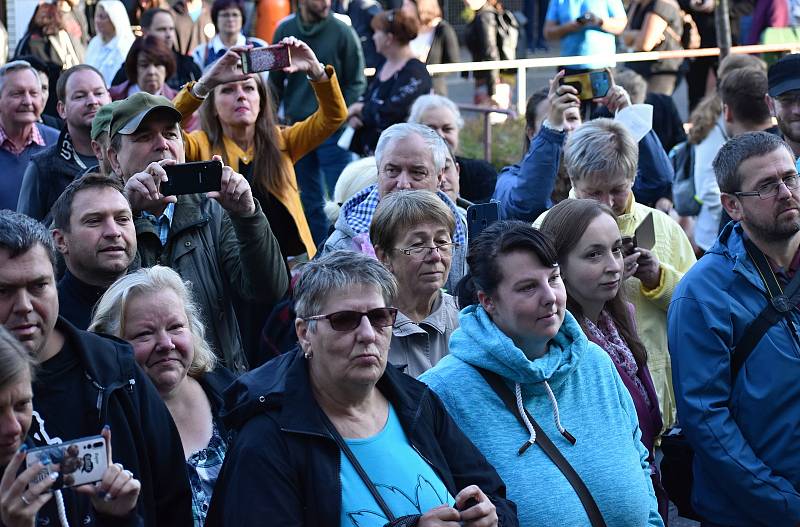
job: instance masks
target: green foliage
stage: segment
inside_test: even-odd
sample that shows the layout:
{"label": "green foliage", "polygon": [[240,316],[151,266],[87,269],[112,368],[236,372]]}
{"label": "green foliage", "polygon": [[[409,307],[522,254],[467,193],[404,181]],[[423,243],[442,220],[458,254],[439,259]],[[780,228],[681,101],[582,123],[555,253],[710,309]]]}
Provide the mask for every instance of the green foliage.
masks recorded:
{"label": "green foliage", "polygon": [[[508,118],[504,123],[492,125],[492,158],[490,162],[498,171],[505,166],[518,163],[522,157],[525,129],[525,120],[523,116],[513,120]],[[483,115],[464,111],[465,125],[459,136],[461,153],[464,157],[483,159],[484,155],[484,140]]]}

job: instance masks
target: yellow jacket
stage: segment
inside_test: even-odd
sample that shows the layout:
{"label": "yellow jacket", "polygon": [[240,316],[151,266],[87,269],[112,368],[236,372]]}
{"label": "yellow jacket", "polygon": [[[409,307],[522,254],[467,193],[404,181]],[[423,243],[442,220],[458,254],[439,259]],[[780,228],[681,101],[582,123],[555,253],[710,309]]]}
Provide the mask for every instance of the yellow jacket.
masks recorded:
{"label": "yellow jacket", "polygon": [[[625,291],[627,298],[635,306],[637,332],[648,353],[648,366],[658,397],[665,431],[676,423],[676,408],[672,380],[671,363],[667,342],[667,312],[672,294],[678,282],[696,261],[695,255],[688,239],[681,227],[667,214],[636,202],[631,191],[628,205],[624,213],[616,218],[622,236],[631,236],[649,213],[653,213],[655,236],[656,241],[653,251],[660,263],[661,279],[657,288],[650,290],[646,289],[638,278],[632,277],[625,281]],[[547,211],[538,217],[534,225],[538,228],[546,215]],[[575,198],[574,191],[570,191],[570,197]]]}
{"label": "yellow jacket", "polygon": [[[287,210],[294,220],[299,234],[310,258],[315,255],[316,250],[302,206],[293,166],[298,160],[317,147],[335,132],[345,122],[347,115],[347,108],[339,84],[332,66],[328,65],[326,69],[329,79],[311,83],[317,99],[318,110],[304,120],[289,127],[279,127],[279,145],[285,169],[290,176],[291,186],[281,190],[280,194],[275,196]],[[213,151],[206,131],[198,130],[184,135],[184,141],[187,161],[209,160],[214,154],[223,155],[223,152]],[[191,115],[203,102],[191,93],[194,82],[190,82],[177,94],[173,102],[180,113],[184,116]],[[246,153],[233,141],[223,137],[225,156],[232,169],[238,172],[240,159],[248,163],[253,157],[252,146]]]}

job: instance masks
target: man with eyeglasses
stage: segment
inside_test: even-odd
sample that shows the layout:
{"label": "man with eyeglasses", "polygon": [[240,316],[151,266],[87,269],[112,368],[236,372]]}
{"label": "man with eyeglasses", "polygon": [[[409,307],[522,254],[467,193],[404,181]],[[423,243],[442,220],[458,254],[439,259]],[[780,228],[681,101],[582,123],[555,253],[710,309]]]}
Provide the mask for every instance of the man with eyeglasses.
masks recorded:
{"label": "man with eyeglasses", "polygon": [[[723,146],[713,163],[723,206],[733,220],[724,229],[714,245],[683,278],[673,294],[668,314],[668,336],[679,422],[695,453],[692,504],[705,521],[702,526],[793,526],[800,525],[800,402],[800,309],[780,300],[800,266],[800,187],[794,156],[788,144],[775,135],[767,132],[749,132],[733,138]],[[754,322],[771,302],[777,315],[759,329]]]}
{"label": "man with eyeglasses", "polygon": [[[775,116],[784,139],[791,148],[796,158],[800,158],[800,54],[789,54],[773,64],[768,70],[770,105],[773,115]],[[800,159],[796,160],[796,166],[800,171]]]}

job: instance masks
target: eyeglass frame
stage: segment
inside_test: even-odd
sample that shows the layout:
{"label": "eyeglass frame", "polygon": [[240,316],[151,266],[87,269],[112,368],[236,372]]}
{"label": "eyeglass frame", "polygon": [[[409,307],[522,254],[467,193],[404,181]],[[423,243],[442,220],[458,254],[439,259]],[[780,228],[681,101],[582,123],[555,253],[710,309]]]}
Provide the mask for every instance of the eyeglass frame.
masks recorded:
{"label": "eyeglass frame", "polygon": [[[431,247],[424,247],[416,246],[404,248],[395,248],[394,250],[402,253],[408,256],[416,256],[420,255],[424,258],[430,255],[435,249],[439,254],[440,256],[443,255],[442,248],[447,248],[445,255],[452,255],[454,249],[457,249],[461,245],[457,242],[451,241],[442,244],[438,244]],[[423,251],[427,249],[427,253],[421,252],[417,254],[412,253],[412,251]]]}
{"label": "eyeglass frame", "polygon": [[[377,328],[389,327],[393,326],[396,320],[398,308],[388,307],[374,308],[364,312],[353,310],[343,310],[323,315],[317,315],[305,317],[301,317],[302,320],[307,321],[327,320],[333,330],[343,332],[352,331],[358,328],[363,318],[366,317],[372,327]],[[357,324],[353,327],[348,329],[337,329],[330,318],[343,313],[357,313],[361,315],[358,320]],[[379,310],[388,310],[391,315],[392,323],[384,326],[377,326],[373,324],[369,316],[370,313]]]}
{"label": "eyeglass frame", "polygon": [[[753,191],[737,192],[733,192],[732,194],[737,197],[759,197],[759,199],[764,200],[771,198],[778,194],[781,185],[783,185],[790,191],[798,189],[800,186],[800,173],[795,172],[794,174],[788,175],[775,182],[768,183],[760,186],[759,189]],[[774,190],[768,195],[761,195],[764,188],[774,186]],[[794,179],[794,186],[790,186],[786,182],[787,179]]]}

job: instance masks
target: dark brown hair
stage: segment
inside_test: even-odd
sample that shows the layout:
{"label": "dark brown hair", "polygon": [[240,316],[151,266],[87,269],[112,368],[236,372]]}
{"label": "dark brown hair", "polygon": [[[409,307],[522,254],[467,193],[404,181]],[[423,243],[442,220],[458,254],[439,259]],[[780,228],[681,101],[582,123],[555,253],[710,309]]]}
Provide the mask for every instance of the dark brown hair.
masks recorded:
{"label": "dark brown hair", "polygon": [[124,69],[127,76],[131,83],[136,83],[138,78],[137,63],[140,53],[151,63],[164,66],[166,70],[166,78],[172,77],[176,70],[176,64],[172,50],[167,47],[163,40],[155,35],[151,34],[146,36],[136,38],[131,46],[124,64]]}
{"label": "dark brown hair", "polygon": [[65,102],[67,97],[66,90],[66,85],[70,77],[75,73],[82,71],[92,71],[98,75],[103,82],[103,86],[107,88],[102,73],[96,68],[88,64],[78,64],[61,73],[56,84],[56,93],[58,101]]}
{"label": "dark brown hair", "polygon": [[418,36],[419,22],[416,17],[401,9],[394,9],[379,13],[373,17],[370,25],[373,31],[382,31],[392,34],[400,45],[405,45]]}
{"label": "dark brown hair", "polygon": [[770,119],[771,115],[766,99],[768,88],[768,79],[766,73],[756,68],[748,67],[732,71],[723,77],[719,90],[722,103],[728,107],[736,120],[749,125],[758,125]]}
{"label": "dark brown hair", "polygon": [[[279,134],[271,96],[268,92],[258,75],[250,76],[256,83],[260,100],[258,117],[255,125],[254,150],[252,172],[254,185],[262,191],[277,195],[284,189],[296,186],[285,168],[282,155],[279,148]],[[225,164],[229,165],[230,161],[227,157],[223,140],[224,136],[222,125],[216,112],[215,101],[215,94],[216,90],[212,90],[207,97],[199,110],[202,128],[206,133],[210,142],[212,151],[222,156]]]}
{"label": "dark brown hair", "polygon": [[96,172],[91,172],[71,182],[65,189],[57,199],[51,209],[53,220],[53,228],[66,232],[70,232],[70,225],[72,210],[72,205],[76,194],[81,191],[96,188],[110,188],[119,192],[128,201],[125,195],[123,185],[117,178],[103,175]]}
{"label": "dark brown hair", "polygon": [[[616,216],[611,208],[606,205],[591,199],[568,199],[559,203],[549,210],[540,227],[541,231],[552,240],[559,262],[564,263],[570,252],[574,249],[593,220],[603,214],[609,214],[616,222]],[[616,296],[605,304],[605,308],[611,317],[617,329],[632,353],[639,368],[647,364],[647,352],[636,332],[634,321],[631,314],[621,285]],[[562,264],[562,275],[567,291],[567,308],[578,321],[585,333],[587,333],[582,308],[570,293],[570,284]]]}

